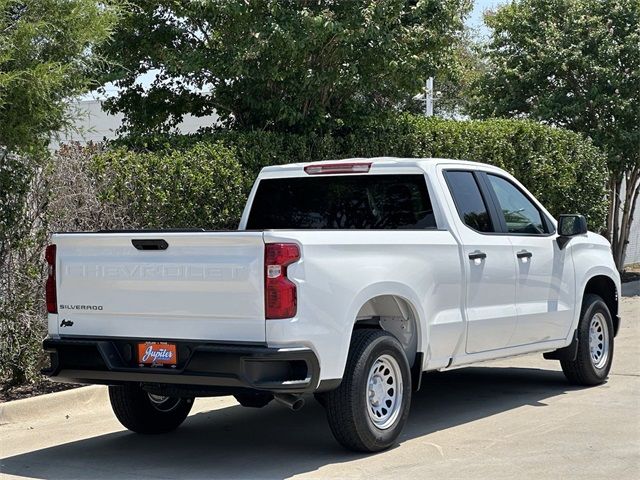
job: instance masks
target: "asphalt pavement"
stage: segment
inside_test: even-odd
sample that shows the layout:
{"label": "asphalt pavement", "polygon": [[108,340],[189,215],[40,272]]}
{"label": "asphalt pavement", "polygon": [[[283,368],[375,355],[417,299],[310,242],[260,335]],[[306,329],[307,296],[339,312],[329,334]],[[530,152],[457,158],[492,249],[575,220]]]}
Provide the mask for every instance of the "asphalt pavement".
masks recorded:
{"label": "asphalt pavement", "polygon": [[86,388],[0,405],[0,478],[75,479],[252,479],[263,478],[488,479],[640,479],[640,296],[623,298],[623,324],[616,341],[612,373],[606,385],[590,388],[578,388],[567,385],[556,361],[545,361],[538,355],[514,358],[446,372],[425,374],[422,390],[414,396],[410,417],[396,448],[372,456],[344,451],[332,438],[322,408],[310,397],[302,410],[294,413],[274,402],[264,409],[241,408],[232,397],[197,399],[189,419],[174,433],[158,436],[139,436],[125,431],[112,415],[103,386]]}

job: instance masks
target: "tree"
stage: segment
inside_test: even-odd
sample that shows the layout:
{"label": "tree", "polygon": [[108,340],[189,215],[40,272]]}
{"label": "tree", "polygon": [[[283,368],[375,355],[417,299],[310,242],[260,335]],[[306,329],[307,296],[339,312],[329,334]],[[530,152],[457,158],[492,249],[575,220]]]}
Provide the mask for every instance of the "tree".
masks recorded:
{"label": "tree", "polygon": [[[463,21],[471,6],[471,0],[311,0],[285,1],[263,0],[200,2],[134,0],[134,7],[118,29],[115,42],[106,48],[106,53],[123,67],[105,80],[114,80],[122,92],[106,104],[111,113],[122,112],[125,116],[125,129],[131,132],[168,131],[186,115],[204,116],[216,111],[224,125],[242,129],[263,129],[296,132],[331,129],[352,124],[362,117],[399,108],[421,90],[425,77],[448,71],[463,28]],[[151,71],[160,72],[147,91],[138,83],[138,76]]]}
{"label": "tree", "polygon": [[102,63],[95,52],[95,47],[109,38],[117,14],[116,9],[107,2],[97,2],[93,0],[0,0],[0,146],[9,151],[28,151],[35,148],[40,150],[48,145],[51,134],[68,125],[72,114],[68,107],[69,98],[83,93],[97,86],[95,73]]}
{"label": "tree", "polygon": [[46,188],[47,177],[45,167],[48,145],[53,134],[69,125],[74,113],[68,107],[68,100],[96,86],[97,73],[103,64],[96,52],[96,47],[109,39],[118,11],[108,1],[82,0],[0,0],[0,375],[10,377],[13,382],[20,383],[38,371],[35,359],[40,351],[43,306],[40,300],[42,247],[46,239],[44,212],[47,203]]}
{"label": "tree", "polygon": [[102,62],[95,52],[96,47],[109,39],[118,11],[108,3],[91,0],[0,0],[0,260],[8,250],[8,235],[18,238],[24,237],[19,227],[24,226],[25,202],[32,176],[40,165],[39,159],[46,155],[51,136],[69,124],[73,114],[68,105],[69,99],[97,86],[97,74]]}
{"label": "tree", "polygon": [[486,74],[482,77],[472,111],[476,116],[523,116],[571,129],[592,138],[595,144],[603,149],[607,155],[610,173],[609,184],[611,199],[606,232],[611,242],[617,267],[622,271],[633,213],[640,191],[640,2],[635,0],[517,0],[485,16],[486,23],[493,31],[486,49]]}
{"label": "tree", "polygon": [[484,72],[485,65],[478,48],[479,42],[476,36],[469,30],[463,35],[454,52],[454,60],[446,73],[435,79],[434,89],[436,93],[436,99],[434,109],[435,115],[446,118],[463,118],[469,108],[469,102],[473,98],[470,94],[473,90],[475,84]]}

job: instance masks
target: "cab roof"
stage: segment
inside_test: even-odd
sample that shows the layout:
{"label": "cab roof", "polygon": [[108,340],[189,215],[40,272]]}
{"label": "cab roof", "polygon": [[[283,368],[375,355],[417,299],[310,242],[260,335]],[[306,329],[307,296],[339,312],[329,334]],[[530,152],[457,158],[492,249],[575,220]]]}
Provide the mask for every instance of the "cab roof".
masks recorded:
{"label": "cab roof", "polygon": [[[396,170],[417,169],[421,169],[443,163],[471,167],[495,167],[485,164],[463,160],[458,160],[442,158],[412,158],[390,157],[374,157],[370,158],[360,157],[337,160],[327,160],[312,162],[294,163],[264,167],[261,171],[260,176],[266,177],[287,176],[294,176],[303,174],[308,167],[334,166],[338,167],[343,164],[370,164],[372,170],[374,171],[387,168]],[[328,173],[340,174],[342,172],[325,172]]]}

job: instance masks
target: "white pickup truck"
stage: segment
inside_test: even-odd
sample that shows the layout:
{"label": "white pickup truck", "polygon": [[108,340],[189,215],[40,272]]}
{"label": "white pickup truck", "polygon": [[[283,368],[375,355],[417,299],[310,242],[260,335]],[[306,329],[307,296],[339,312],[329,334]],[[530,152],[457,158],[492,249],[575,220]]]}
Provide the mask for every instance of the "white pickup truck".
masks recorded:
{"label": "white pickup truck", "polygon": [[561,215],[558,223],[514,177],[491,165],[443,159],[374,158],[275,166],[263,169],[251,192],[238,231],[122,231],[54,234],[46,255],[50,273],[46,284],[49,337],[43,342],[52,364],[44,373],[58,381],[107,384],[114,412],[124,426],[137,433],[160,433],[176,429],[187,417],[196,396],[234,395],[241,405],[262,407],[274,398],[296,410],[303,404],[303,393],[314,393],[325,408],[333,435],[345,447],[359,451],[378,451],[393,445],[408,417],[412,392],[420,388],[422,372],[449,369],[481,361],[537,352],[560,362],[569,382],[591,386],[605,381],[611,366],[615,336],[619,328],[619,279],[607,240],[588,231],[581,215]]}

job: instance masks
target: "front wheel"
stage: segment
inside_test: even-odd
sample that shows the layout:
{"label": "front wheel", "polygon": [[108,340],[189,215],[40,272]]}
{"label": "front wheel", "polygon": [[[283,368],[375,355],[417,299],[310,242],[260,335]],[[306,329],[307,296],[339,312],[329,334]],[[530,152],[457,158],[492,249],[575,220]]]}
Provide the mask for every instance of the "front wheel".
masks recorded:
{"label": "front wheel", "polygon": [[410,369],[402,347],[398,341],[388,333],[380,330],[363,329],[354,331],[343,379],[338,388],[325,394],[326,410],[329,424],[333,434],[339,443],[351,450],[365,452],[374,452],[383,450],[391,446],[400,434],[408,416],[412,392]]}
{"label": "front wheel", "polygon": [[134,383],[121,386],[109,386],[109,396],[114,413],[122,425],[128,429],[137,433],[148,434],[166,433],[174,430],[181,425],[188,415],[193,405],[193,398],[184,398],[155,395],[147,392]]}
{"label": "front wheel", "polygon": [[578,344],[577,354],[575,360],[561,360],[562,370],[569,381],[574,384],[588,386],[601,384],[606,380],[612,364],[614,344],[613,323],[608,307],[600,296],[588,293],[584,298],[577,332]]}

